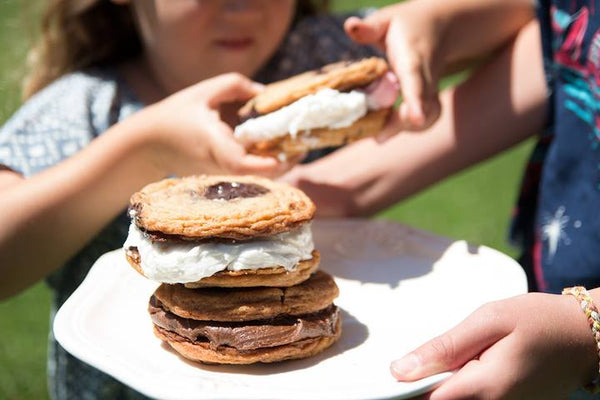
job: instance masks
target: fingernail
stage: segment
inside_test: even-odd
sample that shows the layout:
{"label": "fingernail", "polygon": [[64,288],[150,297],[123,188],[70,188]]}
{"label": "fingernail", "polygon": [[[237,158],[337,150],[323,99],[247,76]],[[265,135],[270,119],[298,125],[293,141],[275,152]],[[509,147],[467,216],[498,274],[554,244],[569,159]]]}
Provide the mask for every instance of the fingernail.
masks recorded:
{"label": "fingernail", "polygon": [[253,82],[252,86],[254,90],[259,91],[263,91],[265,89],[265,85],[262,84],[257,82]]}
{"label": "fingernail", "polygon": [[404,103],[400,105],[400,117],[403,122],[405,122],[408,118],[409,113],[409,109],[406,103]]}
{"label": "fingernail", "polygon": [[425,121],[424,111],[423,110],[421,106],[419,106],[413,105],[410,110],[410,113],[412,117],[413,122],[420,126],[424,125]]}
{"label": "fingernail", "polygon": [[422,105],[420,104],[412,104],[411,107],[411,113],[414,117],[421,118],[422,118],[424,114]]}
{"label": "fingernail", "polygon": [[412,353],[398,360],[393,361],[391,364],[391,369],[393,373],[396,377],[406,377],[418,368],[420,363],[418,357]]}

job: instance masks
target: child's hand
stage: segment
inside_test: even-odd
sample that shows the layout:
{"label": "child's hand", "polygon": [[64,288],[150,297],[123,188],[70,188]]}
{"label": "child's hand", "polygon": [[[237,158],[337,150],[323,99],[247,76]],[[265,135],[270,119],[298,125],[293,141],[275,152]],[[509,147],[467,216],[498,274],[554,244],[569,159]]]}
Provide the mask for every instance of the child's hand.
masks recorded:
{"label": "child's hand", "polygon": [[257,174],[271,176],[275,176],[284,172],[291,166],[270,157],[261,157],[247,154],[243,146],[234,139],[232,128],[222,120],[219,112],[220,106],[227,103],[246,100],[257,94],[262,86],[238,74],[232,73],[209,79],[183,90],[150,107],[139,114],[148,119],[146,139],[152,144],[150,153],[159,167],[168,174],[174,173],[179,175],[207,173]]}
{"label": "child's hand", "polygon": [[455,0],[451,1],[429,0],[411,0],[387,7],[375,12],[363,20],[353,17],[346,21],[345,30],[352,39],[360,43],[375,45],[386,51],[388,60],[399,79],[404,100],[396,117],[399,121],[401,130],[422,130],[433,124],[440,115],[440,104],[437,92],[439,80],[442,74],[461,68],[488,55],[510,41],[534,16],[534,2],[530,0]]}
{"label": "child's hand", "polygon": [[445,371],[457,370],[455,374],[429,395],[429,399],[565,399],[567,394],[579,386],[589,383],[598,373],[598,353],[586,318],[574,297],[533,293],[484,305],[455,328],[425,344],[403,358],[392,363],[391,370],[394,377],[401,381],[411,381]]}
{"label": "child's hand", "polygon": [[421,2],[410,1],[386,7],[363,19],[352,17],[345,22],[345,31],[355,41],[362,44],[376,45],[387,53],[387,57],[400,82],[403,99],[398,116],[403,130],[423,130],[436,121],[440,114],[440,102],[438,96],[438,85],[442,64],[439,53],[441,28],[439,23]]}

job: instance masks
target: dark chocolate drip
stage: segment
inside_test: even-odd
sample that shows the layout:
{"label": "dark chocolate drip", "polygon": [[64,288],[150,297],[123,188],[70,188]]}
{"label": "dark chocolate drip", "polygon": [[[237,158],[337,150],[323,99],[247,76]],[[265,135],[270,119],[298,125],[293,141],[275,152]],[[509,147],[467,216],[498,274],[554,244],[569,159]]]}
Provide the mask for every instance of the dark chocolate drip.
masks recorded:
{"label": "dark chocolate drip", "polygon": [[211,200],[230,200],[238,198],[249,198],[261,196],[269,192],[269,189],[259,185],[250,183],[228,182],[220,182],[205,188],[204,197]]}

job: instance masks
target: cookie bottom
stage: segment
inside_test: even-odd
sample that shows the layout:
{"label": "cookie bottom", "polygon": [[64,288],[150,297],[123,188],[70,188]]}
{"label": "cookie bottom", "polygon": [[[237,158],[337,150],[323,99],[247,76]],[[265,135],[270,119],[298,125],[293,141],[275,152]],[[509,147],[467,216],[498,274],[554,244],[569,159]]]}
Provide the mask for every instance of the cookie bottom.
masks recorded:
{"label": "cookie bottom", "polygon": [[294,136],[288,135],[275,139],[253,143],[247,147],[247,151],[254,154],[263,155],[276,156],[284,155],[288,157],[292,157],[316,149],[335,146],[339,146],[368,137],[378,134],[384,126],[391,109],[387,108],[369,112],[363,117],[347,127],[335,129],[328,129],[324,128],[307,131],[303,131]]}
{"label": "cookie bottom", "polygon": [[240,351],[234,348],[228,347],[224,347],[216,349],[211,349],[209,343],[194,343],[174,333],[154,325],[154,334],[160,339],[167,343],[182,356],[187,359],[198,362],[213,364],[240,364],[269,363],[287,360],[305,358],[313,356],[323,351],[332,345],[341,336],[341,318],[339,318],[336,325],[334,336],[325,336],[316,338],[306,339],[286,345],[269,348],[262,348],[251,350]]}

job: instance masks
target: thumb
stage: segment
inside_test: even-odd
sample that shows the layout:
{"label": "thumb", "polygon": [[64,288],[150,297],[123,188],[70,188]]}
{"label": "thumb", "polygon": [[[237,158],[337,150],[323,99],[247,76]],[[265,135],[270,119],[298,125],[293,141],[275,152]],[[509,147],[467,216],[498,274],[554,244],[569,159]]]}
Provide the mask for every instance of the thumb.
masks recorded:
{"label": "thumb", "polygon": [[269,176],[275,176],[281,174],[289,167],[285,164],[272,157],[266,157],[248,154],[242,145],[232,136],[230,127],[219,121],[211,125],[210,129],[212,140],[212,153],[216,161],[221,167],[226,169],[229,173],[240,174],[255,174]]}
{"label": "thumb", "polygon": [[404,124],[404,129],[409,130],[423,130],[427,128],[437,120],[441,113],[441,106],[437,89],[437,82],[427,68],[427,63],[413,54],[409,56],[407,52],[403,59],[394,54],[393,60],[402,59],[399,63],[391,63],[400,81],[403,101],[399,109],[400,118]]}
{"label": "thumb", "polygon": [[256,95],[262,90],[263,86],[238,73],[227,73],[204,81],[197,86],[199,95],[207,99],[208,106],[212,108],[217,108],[220,104],[230,102],[247,100]]}
{"label": "thumb", "polygon": [[398,360],[393,361],[390,367],[392,375],[399,381],[413,381],[443,372],[451,371],[461,367],[469,361],[477,358],[480,353],[510,333],[510,329],[506,328],[502,321],[502,315],[498,318],[485,312],[489,309],[484,306],[474,313],[461,323],[449,331],[435,338]]}
{"label": "thumb", "polygon": [[390,21],[389,16],[378,11],[363,19],[356,17],[349,17],[344,24],[344,28],[347,34],[351,39],[360,44],[365,44],[378,45],[383,48],[387,31]]}

